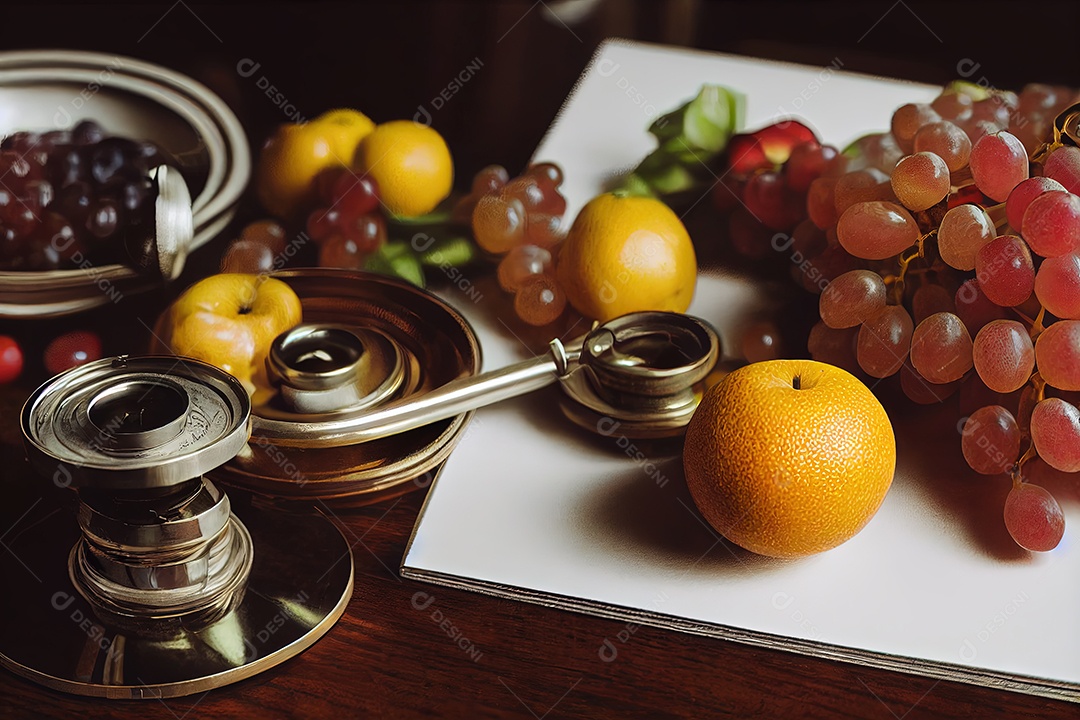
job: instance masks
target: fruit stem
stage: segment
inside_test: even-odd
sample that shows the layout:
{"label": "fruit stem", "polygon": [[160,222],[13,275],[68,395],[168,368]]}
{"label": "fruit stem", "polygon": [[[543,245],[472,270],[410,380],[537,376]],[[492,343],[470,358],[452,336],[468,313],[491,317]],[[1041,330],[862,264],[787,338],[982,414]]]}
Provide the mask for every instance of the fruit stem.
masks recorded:
{"label": "fruit stem", "polygon": [[902,305],[905,285],[905,281],[909,266],[915,259],[923,256],[925,238],[932,233],[929,233],[925,236],[920,237],[915,246],[902,253],[898,259],[899,271],[892,288],[893,290],[895,304]]}
{"label": "fruit stem", "polygon": [[[1023,471],[1024,465],[1038,456],[1033,439],[1029,439],[1029,444],[1027,449],[1014,466],[1011,472],[1011,476],[1014,488],[1023,483]],[[1038,371],[1033,373],[1028,382],[1032,387],[1034,391],[1036,405],[1045,398],[1046,383],[1041,377]]]}
{"label": "fruit stem", "polygon": [[792,381],[793,388],[796,390],[801,390],[801,376],[795,375]]}
{"label": "fruit stem", "polygon": [[1029,332],[1032,341],[1034,342],[1041,333],[1045,330],[1044,321],[1046,312],[1045,307],[1040,306],[1039,311],[1035,319]]}

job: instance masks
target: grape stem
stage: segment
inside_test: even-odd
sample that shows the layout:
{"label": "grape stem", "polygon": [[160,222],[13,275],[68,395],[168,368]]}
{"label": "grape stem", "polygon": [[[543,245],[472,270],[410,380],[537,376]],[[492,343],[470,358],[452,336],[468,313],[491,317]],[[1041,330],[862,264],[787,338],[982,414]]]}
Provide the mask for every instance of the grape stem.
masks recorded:
{"label": "grape stem", "polygon": [[[1026,464],[1038,456],[1033,439],[1029,439],[1029,444],[1024,454],[1021,456],[1013,467],[1010,473],[1014,489],[1024,482],[1023,475],[1023,469]],[[1032,387],[1034,391],[1035,401],[1036,405],[1045,398],[1046,383],[1042,378],[1038,371],[1033,373],[1028,382]],[[1039,322],[1041,322],[1042,310],[1039,317]]]}
{"label": "grape stem", "polygon": [[898,259],[899,270],[892,285],[894,304],[901,305],[903,301],[905,282],[911,264],[918,258],[925,258],[925,241],[936,234],[936,228],[919,237],[916,244],[901,254]]}

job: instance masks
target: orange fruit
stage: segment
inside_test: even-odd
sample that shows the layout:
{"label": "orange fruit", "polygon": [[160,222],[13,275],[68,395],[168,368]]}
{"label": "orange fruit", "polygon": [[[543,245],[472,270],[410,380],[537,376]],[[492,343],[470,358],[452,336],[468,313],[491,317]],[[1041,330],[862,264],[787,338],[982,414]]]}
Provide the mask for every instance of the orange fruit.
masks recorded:
{"label": "orange fruit", "polygon": [[359,145],[354,162],[358,170],[374,178],[378,185],[380,200],[395,215],[413,217],[430,213],[451,192],[453,180],[453,163],[449,148],[439,133],[428,126],[410,120],[397,120],[378,125]]}
{"label": "orange fruit", "polygon": [[262,150],[257,171],[256,186],[259,200],[267,211],[279,217],[289,219],[312,206],[316,200],[315,177],[325,169],[350,165],[360,141],[375,128],[374,123],[362,113],[349,109],[330,110],[305,124],[283,124]]}
{"label": "orange fruit", "polygon": [[582,208],[562,244],[557,261],[558,280],[569,301],[582,315],[602,322],[635,311],[664,311],[685,312],[693,297],[697,274],[697,263],[691,239],[681,221],[669,207],[656,198],[619,195],[607,192],[596,197]]}
{"label": "orange fruit", "polygon": [[743,548],[762,555],[787,558],[804,556],[834,548],[857,534],[877,512],[891,484],[896,462],[895,439],[889,418],[878,400],[863,383],[842,368],[809,360],[772,360],[751,364],[734,371],[706,393],[687,428],[683,456],[687,485],[701,514],[718,532]]}

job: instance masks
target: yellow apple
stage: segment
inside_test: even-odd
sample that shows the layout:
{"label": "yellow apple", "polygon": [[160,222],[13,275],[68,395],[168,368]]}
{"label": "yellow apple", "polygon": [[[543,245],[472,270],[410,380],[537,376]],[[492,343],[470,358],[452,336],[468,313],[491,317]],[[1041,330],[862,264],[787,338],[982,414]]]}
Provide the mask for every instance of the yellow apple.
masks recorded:
{"label": "yellow apple", "polygon": [[210,276],[192,285],[175,301],[167,313],[164,339],[174,354],[199,359],[217,366],[239,379],[251,393],[268,385],[265,373],[265,360],[272,342],[276,336],[300,323],[302,316],[301,303],[294,291],[285,282],[261,275],[227,273]]}

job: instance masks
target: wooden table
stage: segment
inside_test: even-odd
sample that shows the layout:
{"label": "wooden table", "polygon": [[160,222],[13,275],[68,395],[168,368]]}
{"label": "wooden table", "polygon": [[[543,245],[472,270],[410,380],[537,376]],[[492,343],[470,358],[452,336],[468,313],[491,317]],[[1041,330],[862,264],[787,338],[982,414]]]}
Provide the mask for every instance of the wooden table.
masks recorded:
{"label": "wooden table", "polygon": [[[1076,718],[1076,705],[983,688],[893,673],[580,615],[401,579],[397,569],[425,491],[420,491],[338,516],[355,553],[356,589],[346,614],[327,636],[302,655],[256,677],[209,693],[164,701],[100,701],[62,695],[0,670],[0,717],[8,719],[53,717],[166,719],[223,718],[474,717],[554,718],[563,717],[847,717],[870,718],[1010,717]],[[613,659],[605,639],[618,650]]]}
{"label": "wooden table", "polygon": [[[454,148],[462,180],[490,161],[516,168],[525,161],[600,38],[617,35],[825,65],[840,55],[846,69],[944,82],[954,78],[957,59],[976,58],[981,74],[1000,87],[1015,87],[1032,80],[1076,82],[1062,52],[1076,56],[1072,5],[1041,3],[1030,32],[1010,30],[1015,6],[923,3],[703,3],[691,1],[606,3],[595,17],[569,34],[530,0],[498,4],[439,2],[344,6],[322,11],[307,3],[278,7],[192,4],[70,7],[59,13],[47,3],[5,8],[6,47],[75,47],[138,56],[187,72],[213,87],[240,114],[256,145],[283,115],[252,79],[236,75],[237,61],[252,58],[306,117],[338,105],[361,107],[378,120],[409,116],[443,89],[455,70],[481,56],[486,69],[440,112],[436,124]],[[396,572],[424,493],[420,491],[342,516],[346,534],[355,545],[356,591],[345,616],[327,636],[304,654],[261,676],[202,695],[165,701],[111,702],[61,695],[0,670],[0,718],[82,717],[90,718],[481,717],[825,717],[894,718],[982,717],[1078,717],[1077,706],[1023,695],[887,672],[610,621],[402,580]],[[119,352],[127,329],[109,320],[106,350]],[[59,323],[36,330],[44,341],[70,326]],[[607,639],[619,652],[607,663],[600,657]],[[461,633],[476,649],[467,653],[451,638]],[[986,41],[1008,36],[1009,53]]]}

